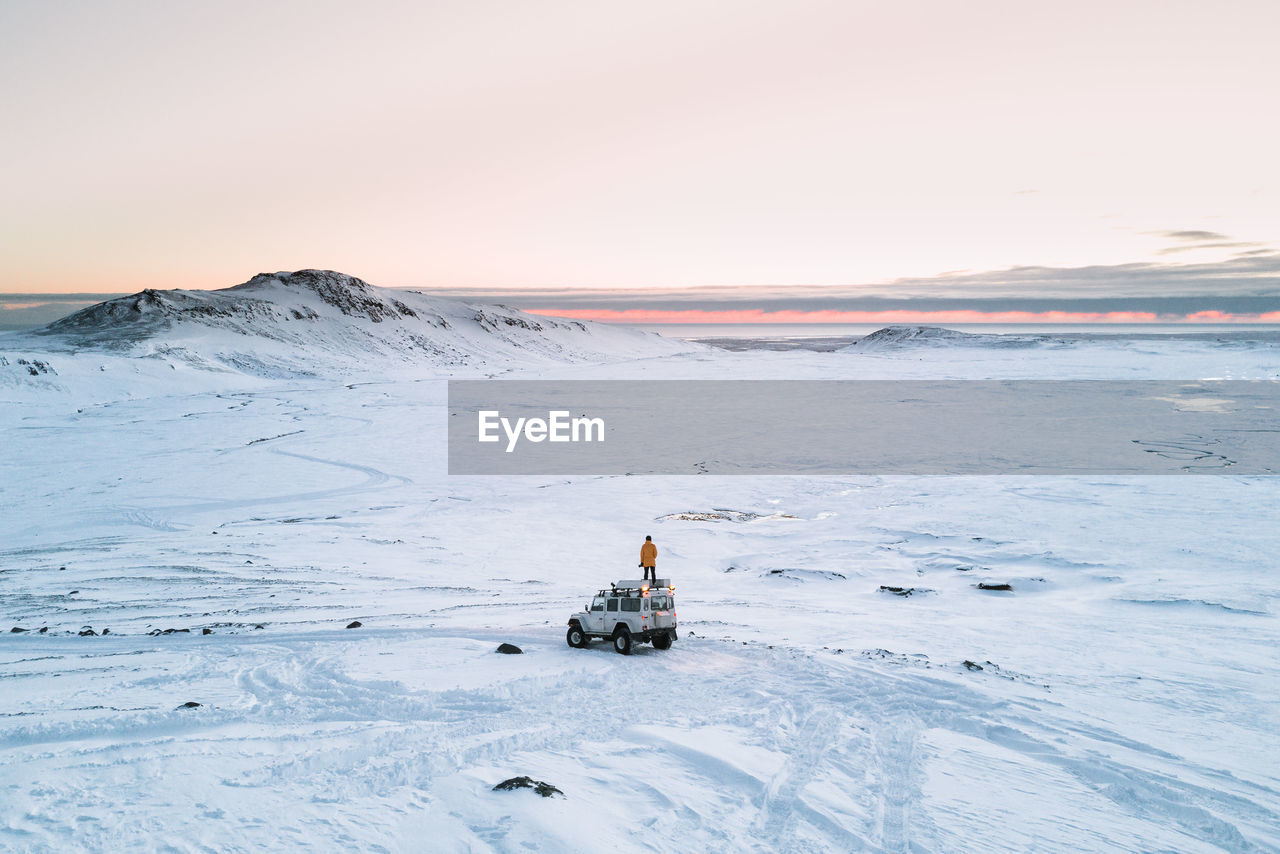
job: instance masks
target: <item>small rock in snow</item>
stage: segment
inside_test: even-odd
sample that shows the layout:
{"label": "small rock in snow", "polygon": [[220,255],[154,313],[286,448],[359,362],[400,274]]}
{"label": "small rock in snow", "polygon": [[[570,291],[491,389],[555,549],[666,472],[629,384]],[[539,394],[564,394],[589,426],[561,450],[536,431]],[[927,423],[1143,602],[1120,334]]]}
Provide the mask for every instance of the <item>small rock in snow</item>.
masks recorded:
{"label": "small rock in snow", "polygon": [[16,626],[10,629],[11,633],[24,633],[30,630]]}
{"label": "small rock in snow", "polygon": [[[502,654],[522,654],[522,649],[512,644],[506,643],[502,643],[495,651]],[[529,778],[522,778],[527,780]]]}
{"label": "small rock in snow", "polygon": [[974,662],[969,660],[965,660],[963,664],[966,668],[972,671],[981,671],[985,669],[982,666]]}
{"label": "small rock in snow", "polygon": [[202,631],[202,635],[208,635],[212,634],[212,629],[208,628],[203,628]]}
{"label": "small rock in snow", "polygon": [[78,634],[81,636],[97,636],[97,631],[96,633],[91,627],[87,626],[82,628]]}
{"label": "small rock in snow", "polygon": [[979,582],[976,587],[981,590],[998,591],[1012,591],[1013,589],[1010,583],[993,583]]}
{"label": "small rock in snow", "polygon": [[882,585],[878,588],[882,592],[886,592],[903,597],[908,597],[915,592],[915,588],[907,588],[894,586]]}
{"label": "small rock in snow", "polygon": [[492,791],[510,791],[520,788],[531,788],[544,798],[558,794],[564,797],[563,792],[556,787],[546,782],[533,780],[527,776],[520,776],[508,779],[494,786]]}
{"label": "small rock in snow", "polygon": [[362,623],[359,621],[353,621],[346,626],[347,629],[354,629],[362,627]]}
{"label": "small rock in snow", "polygon": [[189,701],[184,703],[177,707],[176,706],[177,710],[186,709],[190,709],[199,708],[202,704],[198,702],[193,701]]}

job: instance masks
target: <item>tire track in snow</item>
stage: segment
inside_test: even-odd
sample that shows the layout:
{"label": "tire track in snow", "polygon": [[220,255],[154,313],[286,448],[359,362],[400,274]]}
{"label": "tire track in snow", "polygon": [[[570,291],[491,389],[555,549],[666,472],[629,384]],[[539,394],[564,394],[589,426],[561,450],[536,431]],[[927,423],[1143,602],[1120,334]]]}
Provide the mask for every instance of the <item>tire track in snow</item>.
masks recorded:
{"label": "tire track in snow", "polygon": [[[771,777],[740,764],[729,786],[716,771],[734,757],[711,744],[663,754],[681,773],[666,794],[661,780],[628,782],[633,815],[660,814],[663,830],[706,850],[794,851],[875,849],[892,852],[937,850],[937,838],[921,792],[923,774],[918,732],[933,727],[967,735],[1065,770],[1144,825],[1179,827],[1187,836],[1231,851],[1272,850],[1256,830],[1280,821],[1273,792],[1216,791],[1161,772],[1164,757],[1130,741],[1126,751],[1140,751],[1141,767],[1098,749],[1100,738],[1060,721],[1051,703],[1023,697],[1007,700],[929,673],[907,672],[882,662],[832,660],[823,654],[684,640],[669,654],[642,649],[628,659],[596,646],[583,653],[549,649],[555,640],[544,635],[512,638],[539,655],[552,655],[555,669],[469,689],[432,689],[358,676],[348,656],[370,642],[415,643],[451,634],[408,630],[360,638],[278,638],[229,650],[252,655],[247,663],[224,648],[195,657],[181,682],[192,686],[229,676],[241,698],[197,715],[175,716],[168,710],[114,714],[97,721],[9,727],[5,744],[36,746],[70,761],[64,775],[71,781],[98,767],[136,763],[139,750],[155,740],[249,753],[257,759],[223,785],[273,792],[318,790],[340,802],[391,797],[408,788],[429,797],[437,786],[456,787],[459,773],[471,768],[590,756],[602,750],[625,764],[630,749],[615,746],[633,723],[654,723],[654,715],[631,714],[599,701],[602,692],[617,696],[647,696],[660,677],[665,702],[694,734],[704,727],[728,728],[746,743],[782,756],[782,768]],[[258,839],[261,829],[232,823],[230,841]],[[352,832],[359,815],[334,811],[334,827]],[[69,818],[66,827],[46,831],[55,839],[81,839]],[[552,780],[573,795],[574,780]],[[1242,820],[1253,828],[1248,837],[1234,823]],[[84,739],[72,752],[56,745]],[[689,784],[709,793],[696,800]],[[847,802],[832,801],[832,791],[847,795]]]}
{"label": "tire track in snow", "polygon": [[825,762],[827,753],[840,730],[840,722],[833,710],[823,707],[809,713],[790,745],[783,769],[768,782],[760,812],[754,826],[756,830],[775,850],[786,852],[808,850],[797,845],[798,825],[802,819],[824,825],[828,836],[841,843],[848,850],[867,847],[867,839],[833,822],[824,822],[822,815],[811,810],[802,810],[800,794],[813,779],[818,768]]}
{"label": "tire track in snow", "polygon": [[[1237,826],[1217,814],[1243,813],[1262,823],[1276,813],[1253,801],[1198,787],[1097,754],[1073,756],[1049,741],[1056,736],[1089,736],[1039,720],[1045,709],[993,699],[925,674],[902,674],[860,665],[853,678],[834,673],[807,654],[773,654],[768,668],[754,661],[760,651],[728,648],[744,667],[758,668],[764,676],[753,687],[792,712],[799,697],[809,708],[795,736],[766,738],[767,747],[787,757],[783,770],[752,793],[749,777],[739,781],[740,811],[750,814],[750,839],[773,850],[804,850],[799,838],[817,839],[831,849],[872,846],[890,852],[930,849],[934,836],[929,819],[922,813],[917,732],[926,725],[974,736],[1067,771],[1123,809],[1148,821],[1176,824],[1193,838],[1211,841],[1228,851],[1254,850]],[[405,777],[428,780],[477,764],[502,764],[514,754],[564,750],[566,746],[607,742],[620,732],[616,709],[597,703],[601,682],[536,676],[478,690],[413,693],[395,683],[369,683],[351,679],[340,667],[317,662],[295,674],[300,684],[285,688],[269,679],[258,690],[279,711],[279,697],[305,699],[311,721],[407,720],[423,726],[412,737],[426,740],[419,750],[433,759],[397,758]],[[824,767],[845,777],[852,787],[868,767],[875,771],[868,793],[879,798],[874,819],[859,832],[846,820],[832,819],[805,802],[804,786]],[[666,680],[666,703],[693,712],[705,724],[742,721],[718,699],[741,688],[735,676],[703,677]],[[635,655],[608,673],[607,690],[620,696],[637,695],[649,689],[652,669],[638,667]],[[838,743],[835,737],[843,722],[871,726],[874,736],[870,750]],[[723,823],[718,818],[686,812],[681,825],[695,836]],[[575,709],[573,714],[541,719],[530,728],[525,710],[540,707]],[[776,708],[760,731],[777,731]],[[386,749],[395,754],[401,736],[387,736]]]}

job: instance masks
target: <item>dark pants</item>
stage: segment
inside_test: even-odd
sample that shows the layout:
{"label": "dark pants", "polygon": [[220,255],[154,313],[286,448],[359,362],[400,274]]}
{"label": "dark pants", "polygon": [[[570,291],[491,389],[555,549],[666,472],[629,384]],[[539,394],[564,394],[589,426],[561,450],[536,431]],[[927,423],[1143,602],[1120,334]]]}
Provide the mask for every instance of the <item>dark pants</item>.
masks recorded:
{"label": "dark pants", "polygon": [[644,573],[643,580],[651,580],[656,582],[656,567],[652,566],[643,567]]}

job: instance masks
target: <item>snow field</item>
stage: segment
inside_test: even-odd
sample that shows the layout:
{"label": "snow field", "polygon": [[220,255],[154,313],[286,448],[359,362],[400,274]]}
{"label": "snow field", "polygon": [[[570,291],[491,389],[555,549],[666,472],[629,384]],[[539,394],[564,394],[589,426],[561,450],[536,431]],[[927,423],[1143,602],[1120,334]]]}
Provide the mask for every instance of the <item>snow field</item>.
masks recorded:
{"label": "snow field", "polygon": [[[58,387],[16,381],[0,394],[0,600],[0,847],[19,851],[104,850],[246,851],[267,848],[472,851],[705,851],[1280,850],[1280,756],[1273,739],[1280,712],[1276,562],[1280,485],[1265,477],[1086,478],[448,478],[443,462],[445,370],[398,369],[381,378],[223,375],[148,359],[137,376],[124,355],[52,353]],[[978,347],[833,354],[699,352],[512,371],[511,377],[1101,376],[1271,378],[1280,362],[1274,349],[1142,341],[1027,353]],[[563,621],[604,583],[631,575],[645,534],[659,543],[659,573],[676,579],[681,638],[670,651],[567,648]],[[489,789],[519,773],[557,785],[564,798]],[[494,655],[501,641],[522,646],[523,656]]]}

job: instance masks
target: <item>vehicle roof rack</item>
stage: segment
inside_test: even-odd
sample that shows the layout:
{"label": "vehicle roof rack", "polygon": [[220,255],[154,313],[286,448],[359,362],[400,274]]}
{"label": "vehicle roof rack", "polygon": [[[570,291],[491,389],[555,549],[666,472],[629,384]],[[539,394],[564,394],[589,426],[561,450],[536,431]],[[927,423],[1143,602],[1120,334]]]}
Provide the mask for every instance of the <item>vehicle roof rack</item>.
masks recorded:
{"label": "vehicle roof rack", "polygon": [[616,582],[612,582],[610,590],[601,592],[616,594],[622,594],[641,595],[642,591],[659,592],[665,592],[672,588],[669,578],[660,578],[653,582],[642,580],[620,580]]}

